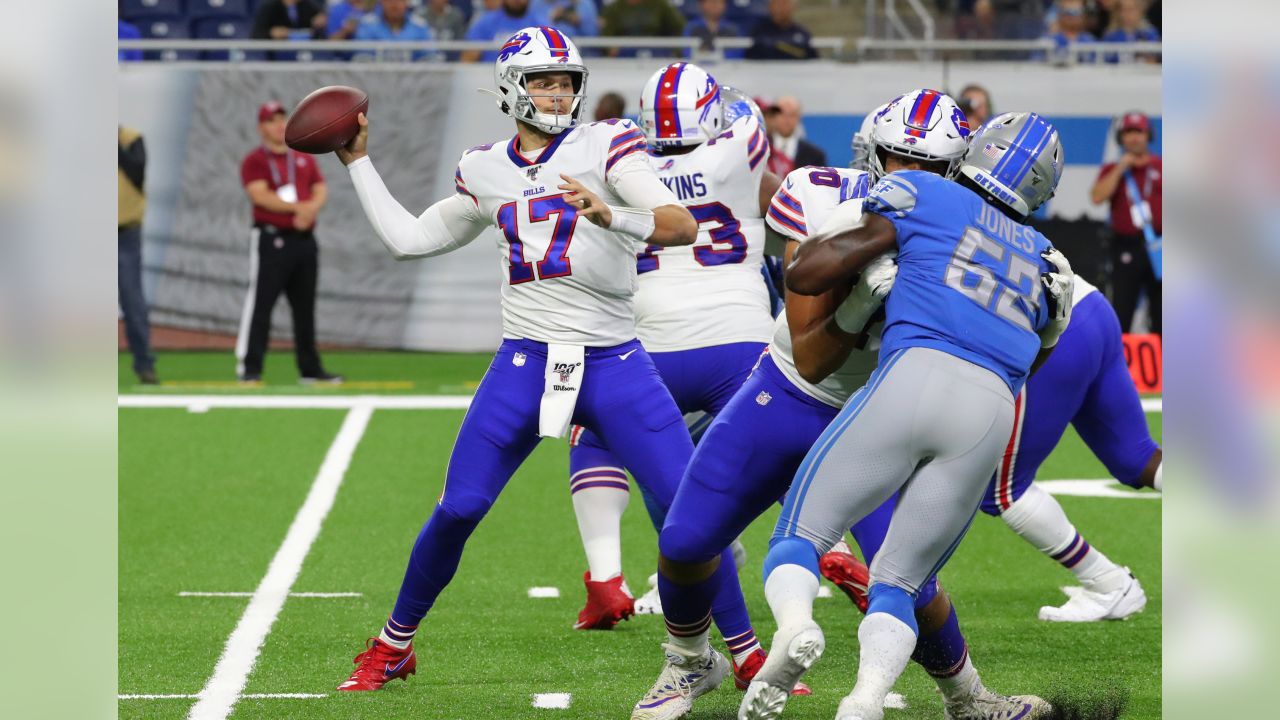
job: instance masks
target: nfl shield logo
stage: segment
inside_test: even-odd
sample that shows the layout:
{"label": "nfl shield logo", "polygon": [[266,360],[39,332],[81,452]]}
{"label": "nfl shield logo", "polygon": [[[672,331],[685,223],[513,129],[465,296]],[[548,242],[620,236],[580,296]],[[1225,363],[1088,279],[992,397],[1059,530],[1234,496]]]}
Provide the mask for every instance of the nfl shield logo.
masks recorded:
{"label": "nfl shield logo", "polygon": [[528,168],[526,172],[527,178],[531,181],[536,181],[536,178],[540,170],[541,165]]}
{"label": "nfl shield logo", "polygon": [[514,366],[521,367],[525,365],[527,359],[525,353],[515,353],[512,361]]}
{"label": "nfl shield logo", "polygon": [[771,401],[772,397],[767,391],[762,391],[757,395],[756,400],[757,404],[764,406],[768,404]]}

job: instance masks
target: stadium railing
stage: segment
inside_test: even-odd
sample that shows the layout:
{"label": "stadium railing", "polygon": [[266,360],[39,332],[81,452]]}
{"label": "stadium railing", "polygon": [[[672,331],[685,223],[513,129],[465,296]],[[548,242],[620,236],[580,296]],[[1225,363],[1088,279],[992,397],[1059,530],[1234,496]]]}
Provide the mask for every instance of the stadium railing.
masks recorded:
{"label": "stadium railing", "polygon": [[[923,60],[1019,60],[1071,66],[1083,62],[1132,62],[1136,59],[1161,57],[1161,42],[1105,43],[1074,43],[1058,48],[1052,40],[964,40],[816,37],[811,42],[823,57],[846,61],[868,61],[908,56]],[[341,61],[353,54],[363,55],[355,61],[403,62],[414,53],[427,53],[426,62],[453,60],[461,51],[492,51],[497,49],[491,41],[440,41],[418,42],[373,41],[176,39],[119,40],[119,49],[144,51],[144,61],[171,62],[189,60],[240,62],[264,59],[266,52],[285,54],[294,61]],[[591,52],[614,49],[629,51],[681,51],[680,56],[697,60],[721,60],[724,51],[750,48],[751,38],[728,38],[718,41],[715,51],[700,51],[698,39],[683,37],[625,38],[585,37],[574,40],[581,49]]]}

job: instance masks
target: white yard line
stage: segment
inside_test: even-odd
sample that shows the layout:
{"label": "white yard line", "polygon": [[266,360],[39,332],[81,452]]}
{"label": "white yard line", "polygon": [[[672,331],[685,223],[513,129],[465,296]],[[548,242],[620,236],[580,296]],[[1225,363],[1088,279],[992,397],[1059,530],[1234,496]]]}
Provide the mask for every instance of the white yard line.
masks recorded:
{"label": "white yard line", "polygon": [[286,536],[227,643],[212,675],[188,715],[190,720],[224,720],[231,713],[245,686],[264,642],[290,593],[292,587],[334,501],[359,441],[364,433],[373,412],[373,406],[359,403],[349,411],[328,452],[304,503],[295,517]]}
{"label": "white yard line", "polygon": [[560,591],[555,587],[530,587],[527,592],[527,596],[530,598],[560,598]]}
{"label": "white yard line", "polygon": [[[162,395],[126,394],[118,396],[118,407],[135,408],[185,408],[193,412],[202,413],[214,408],[260,409],[348,409],[365,404],[376,409],[409,409],[418,410],[441,409],[467,409],[473,396],[459,395],[334,395],[330,396],[308,395]],[[1141,399],[1143,410],[1149,413],[1162,413],[1162,397]]]}
{"label": "white yard line", "polygon": [[[356,592],[290,592],[288,596],[292,598],[353,598],[362,597],[362,593]],[[254,592],[214,592],[192,591],[182,591],[176,594],[180,597],[252,597]]]}
{"label": "white yard line", "polygon": [[568,709],[570,705],[572,697],[570,693],[542,693],[533,695],[532,705],[534,708],[547,709]]}
{"label": "white yard line", "polygon": [[[239,699],[320,699],[328,696],[323,694],[303,693],[260,693],[256,694],[246,694],[239,696]],[[176,699],[197,699],[201,695],[193,694],[119,694],[117,700],[153,700]]]}
{"label": "white yard line", "polygon": [[1118,483],[1113,479],[1058,479],[1056,480],[1035,480],[1036,484],[1052,495],[1144,500],[1161,500],[1163,494],[1149,490],[1138,491],[1123,486],[1117,487]]}
{"label": "white yard line", "polygon": [[468,409],[473,396],[459,395],[355,395],[333,396],[305,395],[158,395],[127,394],[118,396],[118,408],[183,408],[200,413],[219,408],[246,409],[349,409],[357,407],[367,407],[375,409],[445,410]]}

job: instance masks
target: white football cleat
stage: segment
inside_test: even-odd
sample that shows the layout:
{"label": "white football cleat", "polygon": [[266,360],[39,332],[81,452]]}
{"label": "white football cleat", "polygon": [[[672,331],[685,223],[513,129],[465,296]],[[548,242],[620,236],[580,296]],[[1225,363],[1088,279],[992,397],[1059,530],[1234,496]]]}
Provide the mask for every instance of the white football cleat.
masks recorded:
{"label": "white football cleat", "polygon": [[825,648],[825,639],[821,629],[815,622],[782,628],[775,633],[768,657],[749,685],[738,712],[738,720],[772,720],[778,717],[797,682],[821,655]]}
{"label": "white football cleat", "polygon": [[634,602],[634,612],[638,615],[648,614],[659,615],[663,615],[662,605],[660,596],[657,585],[658,579],[658,575],[655,573],[649,577],[649,590]]}
{"label": "white football cleat", "polygon": [[708,646],[706,652],[700,655],[692,655],[673,645],[664,643],[666,664],[651,689],[633,709],[630,720],[671,720],[685,716],[691,710],[693,701],[700,696],[717,688],[730,670],[730,665],[723,655]]}
{"label": "white football cleat", "polygon": [[854,702],[851,694],[842,699],[835,716],[836,720],[882,720],[884,713],[882,708],[870,708],[862,706]]}
{"label": "white football cleat", "polygon": [[1048,716],[1052,709],[1049,703],[1037,696],[1004,696],[991,691],[978,683],[974,693],[960,703],[945,704],[944,717],[948,720],[1034,720]]}
{"label": "white football cleat", "polygon": [[1045,606],[1040,609],[1039,616],[1041,620],[1055,622],[1095,622],[1105,620],[1121,620],[1140,612],[1145,608],[1147,600],[1144,590],[1139,582],[1127,568],[1121,568],[1127,576],[1122,586],[1116,590],[1105,593],[1093,591],[1083,587],[1073,586],[1061,588],[1070,599],[1060,607]]}

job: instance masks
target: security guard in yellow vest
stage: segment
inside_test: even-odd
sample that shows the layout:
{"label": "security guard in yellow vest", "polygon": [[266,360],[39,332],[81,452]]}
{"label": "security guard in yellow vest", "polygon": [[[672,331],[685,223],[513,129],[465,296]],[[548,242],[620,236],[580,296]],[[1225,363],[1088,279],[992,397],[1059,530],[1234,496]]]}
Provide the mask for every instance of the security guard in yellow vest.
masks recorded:
{"label": "security guard in yellow vest", "polygon": [[118,183],[118,279],[119,301],[129,348],[133,358],[133,369],[142,384],[156,384],[155,359],[150,350],[148,310],[142,286],[141,226],[145,210],[144,182],[146,155],[143,139],[138,131],[119,126]]}

